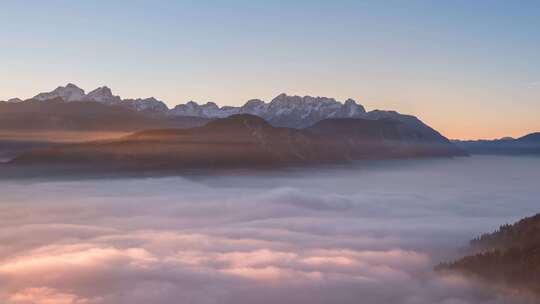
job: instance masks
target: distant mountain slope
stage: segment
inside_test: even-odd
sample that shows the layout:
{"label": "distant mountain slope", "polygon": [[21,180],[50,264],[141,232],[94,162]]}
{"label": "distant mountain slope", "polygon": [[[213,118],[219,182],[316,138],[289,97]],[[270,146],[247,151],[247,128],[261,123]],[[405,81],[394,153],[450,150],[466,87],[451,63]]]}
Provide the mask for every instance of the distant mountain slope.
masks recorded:
{"label": "distant mountain slope", "polygon": [[437,269],[444,270],[455,270],[474,275],[495,283],[500,283],[515,288],[521,288],[530,290],[540,294],[540,213],[535,216],[523,219],[512,225],[507,225],[501,226],[499,230],[493,233],[484,235],[471,241],[471,248],[476,254],[465,257],[457,261],[451,263],[441,264]]}
{"label": "distant mountain slope", "polygon": [[456,144],[472,154],[492,154],[515,155],[535,154],[540,156],[540,132],[529,134],[517,139],[507,138],[497,140],[457,141]]}
{"label": "distant mountain slope", "polygon": [[524,143],[533,143],[540,144],[540,132],[535,132],[537,133],[532,133],[524,136],[516,140],[519,142]]}
{"label": "distant mountain slope", "polygon": [[[240,114],[213,121],[202,127],[182,130],[172,129],[145,131],[117,140],[69,145],[31,152],[21,155],[13,160],[11,164],[65,164],[109,168],[128,168],[138,170],[152,169],[161,170],[174,170],[194,168],[229,168],[281,166],[296,164],[314,164],[361,159],[374,159],[404,157],[437,156],[456,156],[465,154],[443,137],[420,135],[417,130],[412,130],[402,122],[389,119],[376,121],[361,119],[336,120],[323,121],[309,129],[276,128],[257,116],[246,114]],[[349,132],[339,132],[345,129]]]}

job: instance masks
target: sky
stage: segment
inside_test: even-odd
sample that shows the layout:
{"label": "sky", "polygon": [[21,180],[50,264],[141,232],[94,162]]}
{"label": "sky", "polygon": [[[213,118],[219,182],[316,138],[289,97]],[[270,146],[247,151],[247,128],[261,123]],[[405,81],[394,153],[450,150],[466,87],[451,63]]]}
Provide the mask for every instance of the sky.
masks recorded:
{"label": "sky", "polygon": [[351,97],[369,109],[387,109],[415,115],[450,138],[469,139],[520,136],[540,129],[540,1],[354,1],[214,0],[180,1],[162,0],[134,1],[0,0],[0,100],[16,97],[27,98],[72,82],[88,91],[103,85],[111,87],[115,93],[125,98],[154,96],[171,106],[191,100],[202,102],[213,101],[220,105],[240,105],[249,99],[258,98],[268,101],[280,93],[334,97],[341,100]]}

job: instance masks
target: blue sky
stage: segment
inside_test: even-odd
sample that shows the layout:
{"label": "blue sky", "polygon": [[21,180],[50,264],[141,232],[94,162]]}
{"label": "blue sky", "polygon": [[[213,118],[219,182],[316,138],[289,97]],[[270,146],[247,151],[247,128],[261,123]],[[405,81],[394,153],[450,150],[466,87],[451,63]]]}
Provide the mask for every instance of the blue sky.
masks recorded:
{"label": "blue sky", "polygon": [[218,1],[120,1],[0,0],[0,67],[0,100],[16,96],[27,98],[71,81],[88,90],[106,84],[123,97],[155,96],[172,105],[192,99],[203,102],[211,100],[223,105],[238,105],[251,98],[270,99],[281,92],[335,97],[341,99],[352,97],[369,108],[393,109],[416,115],[448,136],[455,138],[489,138],[509,135],[517,136],[540,129],[540,1],[294,1],[250,1],[240,0]]}

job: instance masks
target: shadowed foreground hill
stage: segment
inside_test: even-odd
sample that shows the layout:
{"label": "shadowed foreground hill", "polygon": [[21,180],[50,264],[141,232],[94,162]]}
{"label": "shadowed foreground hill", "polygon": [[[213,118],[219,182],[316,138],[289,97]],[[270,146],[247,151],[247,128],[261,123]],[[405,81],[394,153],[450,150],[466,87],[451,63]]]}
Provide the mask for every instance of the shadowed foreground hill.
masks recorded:
{"label": "shadowed foreground hill", "polygon": [[446,138],[436,131],[412,116],[409,121],[386,118],[377,120],[349,118],[339,119],[327,119],[319,122],[307,130],[316,136],[318,140],[328,146],[337,148],[336,153],[346,152],[348,159],[373,159],[419,157],[448,156],[462,156],[466,153],[454,145]]}
{"label": "shadowed foreground hill", "polygon": [[476,254],[465,257],[455,262],[442,264],[437,267],[441,270],[455,270],[474,275],[492,282],[502,284],[509,287],[526,289],[534,292],[540,294],[540,213],[535,216],[523,219],[512,225],[502,225],[497,232],[486,234],[470,242],[471,248]]}
{"label": "shadowed foreground hill", "polygon": [[311,164],[362,159],[373,159],[407,157],[444,156],[456,156],[465,154],[445,138],[431,129],[420,130],[412,128],[401,122],[389,119],[377,120],[353,119],[335,119],[322,121],[307,129],[274,128],[261,118],[246,114],[241,114],[213,121],[204,126],[190,129],[171,129],[144,131],[117,140],[93,142],[69,145],[31,152],[15,158],[11,163],[16,165],[29,164],[66,164],[93,168],[112,169],[127,168],[137,170],[153,169],[158,170],[271,167],[276,166]]}
{"label": "shadowed foreground hill", "polygon": [[151,129],[174,128],[186,128],[204,125],[209,120],[205,118],[157,115],[146,112],[140,112],[124,107],[107,105],[94,102],[77,102],[67,103],[59,98],[43,101],[31,100],[16,102],[0,102],[0,162],[12,158],[16,155],[41,148],[58,146],[61,142],[83,142],[95,139],[102,139],[121,136],[117,134],[128,134],[133,132]]}

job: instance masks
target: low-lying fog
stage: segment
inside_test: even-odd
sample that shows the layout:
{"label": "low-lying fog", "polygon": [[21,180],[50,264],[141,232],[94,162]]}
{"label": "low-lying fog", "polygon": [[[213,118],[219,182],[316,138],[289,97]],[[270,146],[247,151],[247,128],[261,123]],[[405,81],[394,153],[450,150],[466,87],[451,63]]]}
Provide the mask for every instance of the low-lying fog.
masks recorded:
{"label": "low-lying fog", "polygon": [[436,274],[431,270],[439,261],[460,256],[459,249],[477,234],[492,231],[500,225],[540,212],[540,158],[500,157],[472,157],[453,159],[359,163],[353,166],[297,170],[259,175],[239,172],[225,176],[182,178],[183,177],[63,181],[0,181],[0,303],[79,303],[232,303],[236,304],[267,303],[382,303],[386,304],[533,303],[532,299],[521,299],[522,295],[503,295],[461,276]]}

